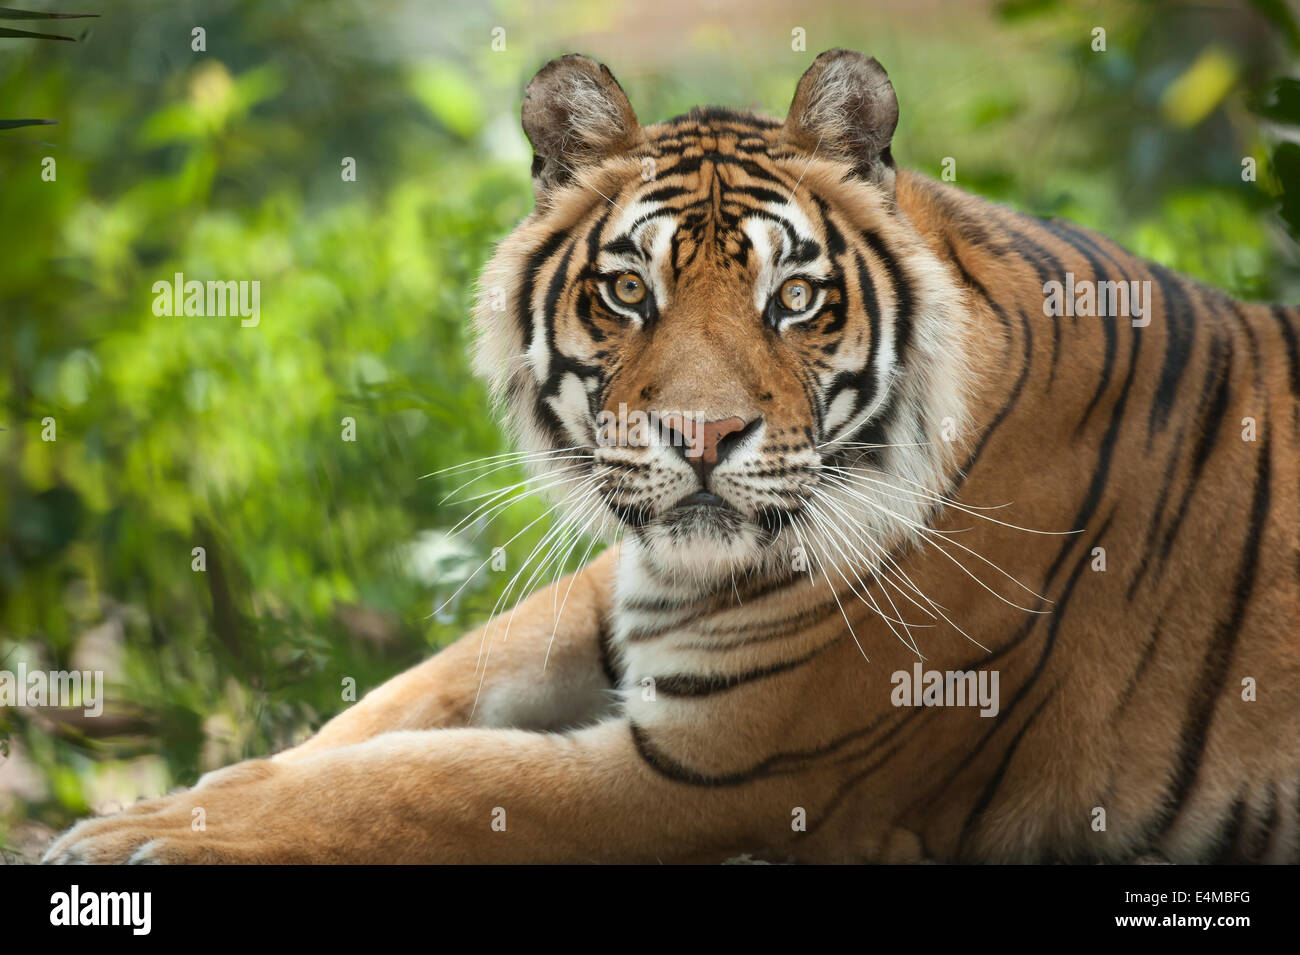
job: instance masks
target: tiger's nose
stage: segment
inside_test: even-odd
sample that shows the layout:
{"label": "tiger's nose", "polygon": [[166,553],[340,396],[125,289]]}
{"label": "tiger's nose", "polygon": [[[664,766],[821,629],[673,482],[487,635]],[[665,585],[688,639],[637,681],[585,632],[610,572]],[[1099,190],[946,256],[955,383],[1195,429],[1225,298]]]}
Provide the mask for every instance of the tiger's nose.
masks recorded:
{"label": "tiger's nose", "polygon": [[709,474],[747,437],[755,431],[762,422],[761,415],[748,422],[735,416],[709,421],[702,421],[683,415],[668,415],[663,418],[665,439],[699,475],[702,484],[706,487]]}

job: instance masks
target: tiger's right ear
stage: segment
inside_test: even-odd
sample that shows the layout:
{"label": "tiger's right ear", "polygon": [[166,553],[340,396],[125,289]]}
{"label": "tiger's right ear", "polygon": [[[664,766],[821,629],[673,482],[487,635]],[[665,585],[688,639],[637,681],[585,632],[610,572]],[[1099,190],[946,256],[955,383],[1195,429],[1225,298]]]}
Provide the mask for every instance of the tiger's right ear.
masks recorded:
{"label": "tiger's right ear", "polygon": [[522,108],[522,125],[534,149],[532,172],[534,191],[539,200],[556,187],[575,180],[581,168],[632,148],[642,140],[642,130],[626,95],[607,67],[590,58],[575,53],[549,61],[527,86]]}
{"label": "tiger's right ear", "polygon": [[894,193],[896,168],[891,153],[891,142],[899,117],[896,95],[884,68],[874,59],[853,51],[834,48],[819,55],[800,80],[782,132],[783,139],[811,155],[822,154],[850,165],[856,177],[880,186],[889,196]]}

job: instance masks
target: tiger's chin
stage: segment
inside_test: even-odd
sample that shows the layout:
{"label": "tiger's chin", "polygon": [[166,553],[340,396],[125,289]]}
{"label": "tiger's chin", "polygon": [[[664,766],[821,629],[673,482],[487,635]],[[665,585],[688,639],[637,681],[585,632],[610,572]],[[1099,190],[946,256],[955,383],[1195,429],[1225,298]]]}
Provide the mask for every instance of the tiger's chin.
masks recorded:
{"label": "tiger's chin", "polygon": [[728,582],[737,575],[770,569],[774,561],[783,565],[788,562],[785,556],[778,557],[774,551],[781,549],[772,530],[762,519],[746,515],[731,507],[712,502],[689,502],[675,507],[638,528],[637,537],[643,559],[660,574],[698,582]]}

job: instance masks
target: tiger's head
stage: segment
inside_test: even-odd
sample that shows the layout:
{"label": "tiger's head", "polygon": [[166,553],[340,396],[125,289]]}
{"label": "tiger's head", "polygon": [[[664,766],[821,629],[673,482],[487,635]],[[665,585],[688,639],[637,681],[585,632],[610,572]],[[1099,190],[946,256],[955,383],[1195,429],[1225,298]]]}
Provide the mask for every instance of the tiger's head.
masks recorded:
{"label": "tiger's head", "polygon": [[531,80],[522,107],[523,128],[532,144],[535,210],[499,245],[482,278],[475,310],[477,371],[487,379],[517,439],[575,532],[625,530],[625,543],[653,573],[709,583],[747,572],[877,563],[931,518],[966,417],[965,292],[901,210],[890,144],[899,113],[894,89],[880,64],[852,51],[822,53],[801,79],[785,122],[725,109],[702,108],[665,122],[643,127],[608,68],[578,54],[551,61]]}

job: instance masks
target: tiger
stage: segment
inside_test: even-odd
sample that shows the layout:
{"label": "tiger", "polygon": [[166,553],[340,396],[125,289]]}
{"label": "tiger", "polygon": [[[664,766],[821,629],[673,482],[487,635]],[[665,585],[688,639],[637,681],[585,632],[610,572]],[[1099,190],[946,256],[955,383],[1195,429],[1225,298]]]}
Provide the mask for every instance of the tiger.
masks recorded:
{"label": "tiger", "polygon": [[193,788],[76,825],[49,848],[47,862],[262,863],[713,863],[737,858],[814,863],[1295,862],[1300,850],[1300,308],[1241,303],[1065,220],[1032,217],[897,166],[891,153],[899,100],[877,60],[839,48],[819,55],[800,79],[784,121],[712,106],[644,127],[608,67],[576,53],[548,62],[529,83],[521,106],[536,204],[485,264],[473,311],[474,367],[487,383],[538,493],[549,496],[561,527],[608,543],[597,556],[368,694],[295,748],[205,774]]}

